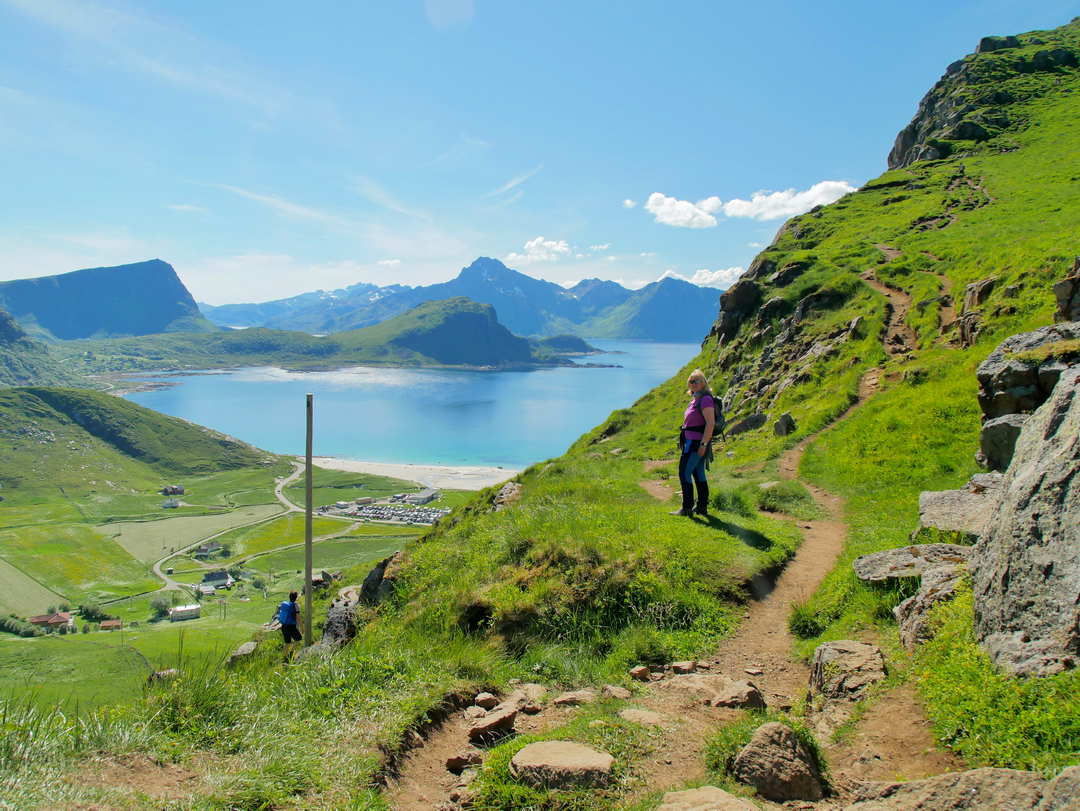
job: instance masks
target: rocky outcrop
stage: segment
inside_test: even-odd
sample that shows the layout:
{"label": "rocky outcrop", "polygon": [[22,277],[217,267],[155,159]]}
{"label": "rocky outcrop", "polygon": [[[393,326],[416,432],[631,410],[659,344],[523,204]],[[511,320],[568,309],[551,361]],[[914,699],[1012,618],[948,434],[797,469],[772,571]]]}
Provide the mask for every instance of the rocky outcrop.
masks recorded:
{"label": "rocky outcrop", "polygon": [[656,811],[756,811],[757,806],[752,803],[713,786],[704,786],[699,788],[680,791],[672,791],[664,794]]}
{"label": "rocky outcrop", "polygon": [[[955,490],[921,492],[919,498],[919,528],[930,527],[942,530],[963,533],[973,544],[984,531],[990,515],[1000,497],[1003,478],[1000,472],[974,475],[963,488]],[[957,555],[965,554],[952,549]]]}
{"label": "rocky outcrop", "polygon": [[787,436],[795,432],[797,428],[796,422],[790,413],[785,412],[774,424],[774,434],[778,436]]}
{"label": "rocky outcrop", "polygon": [[952,811],[990,809],[1032,809],[1036,811],[1064,811],[1077,808],[1080,785],[1080,767],[1066,768],[1057,778],[1047,780],[1037,773],[999,768],[985,768],[943,774],[924,779],[905,782],[865,782],[854,785],[853,803],[847,807],[852,811],[907,811],[911,809],[933,809],[937,811]]}
{"label": "rocky outcrop", "polygon": [[1014,448],[1022,427],[1028,418],[1026,414],[1008,414],[983,423],[980,434],[980,450],[976,457],[978,462],[991,470],[1002,471],[1007,469],[1012,459]]}
{"label": "rocky outcrop", "polygon": [[659,683],[663,688],[686,691],[707,706],[746,709],[761,709],[765,707],[765,700],[759,689],[752,682],[733,679],[723,674],[695,674],[679,675]]}
{"label": "rocky outcrop", "polygon": [[710,337],[714,337],[722,343],[734,337],[742,323],[756,310],[762,299],[761,289],[753,280],[744,277],[737,282],[721,295],[719,316],[710,333]]}
{"label": "rocky outcrop", "polygon": [[753,787],[764,798],[780,802],[791,800],[820,800],[824,795],[823,781],[816,759],[791,728],[779,722],[769,722],[758,728],[747,745],[739,752],[734,761],[732,771],[736,779]]}
{"label": "rocky outcrop", "polygon": [[967,285],[965,288],[963,300],[963,312],[968,312],[980,306],[985,302],[993,288],[998,281],[997,277],[989,277]]}
{"label": "rocky outcrop", "polygon": [[403,552],[399,551],[375,565],[365,578],[360,591],[360,600],[366,604],[373,605],[380,603],[392,594],[396,580],[400,573],[404,556]]}
{"label": "rocky outcrop", "polygon": [[728,436],[733,436],[762,427],[768,420],[767,414],[761,413],[756,413],[736,422],[725,430]]}
{"label": "rocky outcrop", "polygon": [[540,788],[561,788],[602,787],[611,781],[614,759],[610,754],[575,742],[565,741],[543,741],[526,745],[512,757],[509,768],[510,774],[518,781]]}
{"label": "rocky outcrop", "polygon": [[[979,403],[986,418],[993,419],[1007,414],[1031,412],[1040,406],[1049,396],[1070,359],[1077,359],[1070,355],[1058,355],[1048,350],[1063,343],[1080,340],[1080,322],[1075,321],[1044,327],[1033,331],[1012,336],[1001,343],[979,366],[976,373],[980,387]],[[1043,350],[1029,355],[1034,350]]]}
{"label": "rocky outcrop", "polygon": [[998,666],[1017,674],[1044,675],[1075,667],[1080,657],[1080,604],[1077,599],[1080,582],[1080,472],[1080,365],[1063,372],[1051,396],[1022,427],[1010,468],[1005,477],[1003,495],[972,557],[975,597],[976,631],[981,642]]}
{"label": "rocky outcrop", "polygon": [[893,578],[903,578],[920,576],[929,569],[944,565],[957,565],[966,563],[972,551],[971,547],[941,543],[931,543],[895,548],[861,556],[853,562],[853,568],[860,579],[866,581],[881,581]]}
{"label": "rocky outcrop", "polygon": [[878,646],[856,641],[842,640],[822,644],[817,647],[812,660],[809,687],[812,695],[819,695],[831,700],[839,699],[853,701],[861,697],[869,686],[882,680],[886,675],[884,658]]}
{"label": "rocky outcrop", "polygon": [[510,481],[502,485],[495,497],[493,503],[493,511],[501,511],[507,508],[514,503],[520,498],[523,487],[520,482]]}
{"label": "rocky outcrop", "polygon": [[234,667],[243,661],[251,658],[256,651],[258,646],[256,641],[247,641],[238,646],[230,655],[227,663],[230,667]]}
{"label": "rocky outcrop", "polygon": [[1074,321],[1080,321],[1080,257],[1077,257],[1068,276],[1055,284],[1053,290],[1057,305],[1055,315],[1055,321],[1069,322]]}

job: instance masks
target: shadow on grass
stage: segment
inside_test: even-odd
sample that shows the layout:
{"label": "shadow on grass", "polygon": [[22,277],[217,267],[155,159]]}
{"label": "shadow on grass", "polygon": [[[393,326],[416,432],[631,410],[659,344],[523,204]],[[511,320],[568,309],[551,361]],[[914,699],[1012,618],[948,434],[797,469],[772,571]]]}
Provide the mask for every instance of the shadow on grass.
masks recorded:
{"label": "shadow on grass", "polygon": [[745,528],[711,515],[707,516],[695,516],[695,520],[703,521],[713,528],[721,530],[737,538],[748,546],[761,551],[769,550],[773,546],[773,541],[765,535],[755,530]]}

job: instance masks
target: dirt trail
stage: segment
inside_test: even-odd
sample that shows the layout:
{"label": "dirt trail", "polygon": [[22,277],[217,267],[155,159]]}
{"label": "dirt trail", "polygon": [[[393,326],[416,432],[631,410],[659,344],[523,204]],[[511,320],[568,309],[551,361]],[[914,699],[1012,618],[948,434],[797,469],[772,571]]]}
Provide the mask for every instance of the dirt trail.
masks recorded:
{"label": "dirt trail", "polygon": [[879,280],[872,269],[863,272],[860,276],[867,284],[887,298],[886,313],[886,332],[884,342],[884,347],[889,356],[906,355],[916,348],[916,337],[914,331],[905,322],[912,305],[912,298],[903,291],[886,285]]}

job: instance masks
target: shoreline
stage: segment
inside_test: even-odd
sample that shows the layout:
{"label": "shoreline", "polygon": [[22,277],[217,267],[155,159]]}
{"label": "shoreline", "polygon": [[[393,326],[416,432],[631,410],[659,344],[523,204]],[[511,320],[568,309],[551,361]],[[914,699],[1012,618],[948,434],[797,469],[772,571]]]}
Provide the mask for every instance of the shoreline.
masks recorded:
{"label": "shoreline", "polygon": [[313,457],[313,464],[322,468],[347,472],[366,473],[417,482],[425,486],[439,489],[480,490],[507,480],[517,475],[521,470],[508,468],[477,466],[453,466],[424,464],[371,462],[335,457]]}

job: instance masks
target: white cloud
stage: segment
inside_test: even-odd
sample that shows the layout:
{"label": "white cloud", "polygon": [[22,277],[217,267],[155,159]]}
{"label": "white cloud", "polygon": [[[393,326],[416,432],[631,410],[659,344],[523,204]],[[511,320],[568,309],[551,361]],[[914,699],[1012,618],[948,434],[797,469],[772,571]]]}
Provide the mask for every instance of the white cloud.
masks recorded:
{"label": "white cloud", "polygon": [[604,257],[605,260],[611,262],[616,261],[617,257],[609,255],[609,256]]}
{"label": "white cloud", "polygon": [[492,197],[509,191],[515,188],[539,173],[543,168],[543,163],[531,170],[512,178],[498,188],[491,191],[484,195],[484,197]]}
{"label": "white cloud", "polygon": [[689,278],[671,269],[667,269],[658,279],[658,281],[668,278],[676,278],[702,287],[719,288],[725,289],[733,284],[744,271],[743,267],[738,266],[712,271],[705,269],[699,269]]}
{"label": "white cloud", "polygon": [[743,217],[761,220],[771,220],[792,217],[806,212],[818,205],[826,205],[857,189],[845,181],[826,180],[815,184],[805,191],[798,191],[792,189],[776,192],[760,191],[753,194],[750,200],[734,199],[723,204],[723,213],[729,217]]}
{"label": "white cloud", "polygon": [[848,193],[856,191],[855,187],[844,181],[827,180],[817,183],[802,192],[792,189],[776,192],[763,191],[755,192],[749,200],[737,198],[724,202],[718,196],[711,196],[695,202],[686,201],[657,192],[651,194],[645,204],[644,208],[654,215],[656,222],[670,226],[692,228],[709,228],[717,225],[715,214],[721,213],[728,218],[749,218],[759,220],[770,220],[792,217],[806,212],[817,206],[831,203]]}
{"label": "white cloud", "polygon": [[755,242],[751,242],[747,243],[747,247],[758,249],[765,247],[765,243]]}
{"label": "white cloud", "polygon": [[401,260],[396,258],[388,259],[378,260],[375,264],[386,267],[393,267],[397,266],[401,264]]}
{"label": "white cloud", "polygon": [[611,245],[610,243],[603,243],[589,246],[589,250],[595,252],[599,252],[606,251],[610,249]]}
{"label": "white cloud", "polygon": [[207,209],[201,206],[190,204],[171,204],[167,206],[171,210],[184,213],[206,213]]}
{"label": "white cloud", "polygon": [[314,220],[338,226],[349,226],[350,224],[346,219],[330,212],[298,204],[281,197],[257,193],[243,188],[224,184],[210,184],[214,187],[227,191],[241,197],[257,202],[291,218],[299,219]]}
{"label": "white cloud", "polygon": [[637,206],[637,202],[628,198],[623,200],[622,204],[624,208],[631,209]]}
{"label": "white cloud", "polygon": [[357,178],[350,184],[350,188],[358,194],[374,204],[394,212],[419,219],[430,221],[431,217],[424,211],[410,207],[398,200],[374,180],[362,176]]}
{"label": "white cloud", "polygon": [[547,240],[542,235],[526,242],[524,246],[524,253],[513,252],[507,255],[506,261],[527,264],[535,262],[552,262],[570,254],[571,250],[569,244],[564,240]]}
{"label": "white cloud", "polygon": [[656,257],[656,252],[643,252],[639,253],[640,258],[641,257],[646,258]]}
{"label": "white cloud", "polygon": [[717,198],[707,198],[697,204],[665,195],[659,192],[654,192],[649,197],[644,206],[646,210],[653,214],[657,223],[678,227],[695,228],[706,228],[713,227],[718,223],[712,213],[719,209],[713,207],[713,201]]}
{"label": "white cloud", "polygon": [[574,255],[576,259],[582,259],[586,258],[586,254],[578,253]]}

